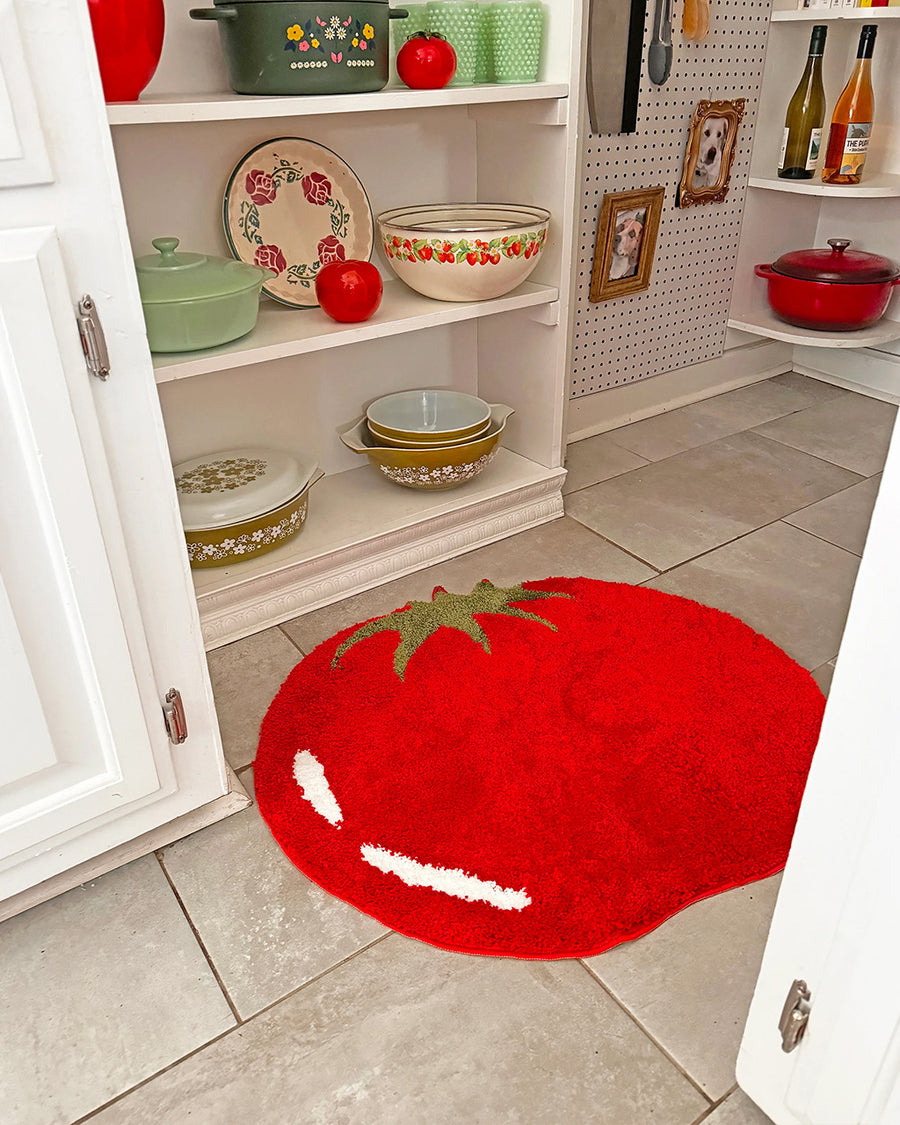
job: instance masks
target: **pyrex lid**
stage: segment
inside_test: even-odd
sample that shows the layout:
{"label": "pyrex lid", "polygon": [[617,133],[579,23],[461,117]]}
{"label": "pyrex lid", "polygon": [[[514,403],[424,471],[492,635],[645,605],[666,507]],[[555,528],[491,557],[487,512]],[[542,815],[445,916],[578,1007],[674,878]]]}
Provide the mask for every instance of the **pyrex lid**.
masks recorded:
{"label": "pyrex lid", "polygon": [[245,291],[261,284],[270,275],[271,271],[240,261],[193,253],[176,252],[180,240],[171,236],[153,239],[152,244],[160,253],[138,257],[135,261],[142,303],[152,304],[187,301],[228,295]]}
{"label": "pyrex lid", "polygon": [[250,447],[214,452],[180,463],[173,468],[184,530],[191,531],[223,527],[262,515],[284,504],[303,490],[315,472],[315,462],[301,462],[285,452],[263,448]]}
{"label": "pyrex lid", "polygon": [[773,263],[772,268],[777,273],[794,278],[822,282],[837,282],[847,284],[861,284],[889,282],[900,276],[900,268],[889,259],[870,253],[849,250],[850,241],[845,239],[828,239],[829,249],[807,249],[790,252],[781,256]]}

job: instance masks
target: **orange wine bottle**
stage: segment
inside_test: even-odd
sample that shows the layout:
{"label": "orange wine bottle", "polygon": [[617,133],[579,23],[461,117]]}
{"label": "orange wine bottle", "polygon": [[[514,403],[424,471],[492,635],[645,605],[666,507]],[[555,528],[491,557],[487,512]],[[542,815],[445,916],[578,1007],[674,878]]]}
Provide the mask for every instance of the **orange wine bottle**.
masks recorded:
{"label": "orange wine bottle", "polygon": [[874,96],[871,80],[871,62],[878,25],[866,24],[861,30],[855,66],[848,82],[836,103],[832,118],[822,175],[823,183],[849,185],[858,184],[861,180],[874,118]]}

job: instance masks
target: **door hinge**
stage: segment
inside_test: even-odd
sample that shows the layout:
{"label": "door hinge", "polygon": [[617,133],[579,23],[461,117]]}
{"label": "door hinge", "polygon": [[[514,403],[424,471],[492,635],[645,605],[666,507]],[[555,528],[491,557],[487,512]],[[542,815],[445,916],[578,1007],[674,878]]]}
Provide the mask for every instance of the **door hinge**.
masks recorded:
{"label": "door hinge", "polygon": [[177,745],[183,743],[188,735],[185,713],[180,693],[176,688],[171,688],[166,695],[163,707],[164,719],[169,738],[172,743]]}
{"label": "door hinge", "polygon": [[79,300],[77,321],[80,337],[88,368],[91,373],[102,380],[106,380],[110,373],[110,361],[104,333],[96,306],[90,295],[85,295]]}
{"label": "door hinge", "polygon": [[805,1032],[809,1018],[811,993],[805,981],[796,979],[789,989],[779,1022],[779,1028],[782,1038],[782,1050],[788,1054],[797,1047]]}

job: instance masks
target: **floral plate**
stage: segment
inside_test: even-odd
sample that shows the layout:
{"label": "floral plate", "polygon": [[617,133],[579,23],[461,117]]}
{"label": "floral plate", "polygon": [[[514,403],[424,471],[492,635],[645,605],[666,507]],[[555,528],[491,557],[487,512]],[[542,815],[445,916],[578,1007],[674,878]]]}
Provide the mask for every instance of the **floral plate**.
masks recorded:
{"label": "floral plate", "polygon": [[285,137],[267,141],[246,154],[231,173],[224,197],[224,224],[229,246],[237,259],[274,270],[277,275],[263,285],[263,291],[276,301],[294,307],[317,307],[314,281],[321,266],[337,260],[370,258],[374,241],[373,214],[364,189],[352,169],[328,148],[306,139]]}

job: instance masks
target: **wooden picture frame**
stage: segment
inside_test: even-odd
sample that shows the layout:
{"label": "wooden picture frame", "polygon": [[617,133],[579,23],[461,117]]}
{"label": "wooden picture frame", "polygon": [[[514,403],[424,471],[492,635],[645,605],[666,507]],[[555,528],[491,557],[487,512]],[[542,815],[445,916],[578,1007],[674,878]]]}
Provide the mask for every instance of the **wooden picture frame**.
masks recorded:
{"label": "wooden picture frame", "polygon": [[599,302],[645,290],[649,287],[665,189],[661,186],[648,189],[604,194],[601,207],[595,244],[589,298],[593,302]]}
{"label": "wooden picture frame", "polygon": [[738,128],[745,109],[745,98],[739,98],[732,101],[702,101],[698,103],[692,119],[682,175],[675,204],[680,208],[722,201],[727,196],[735,151]]}

